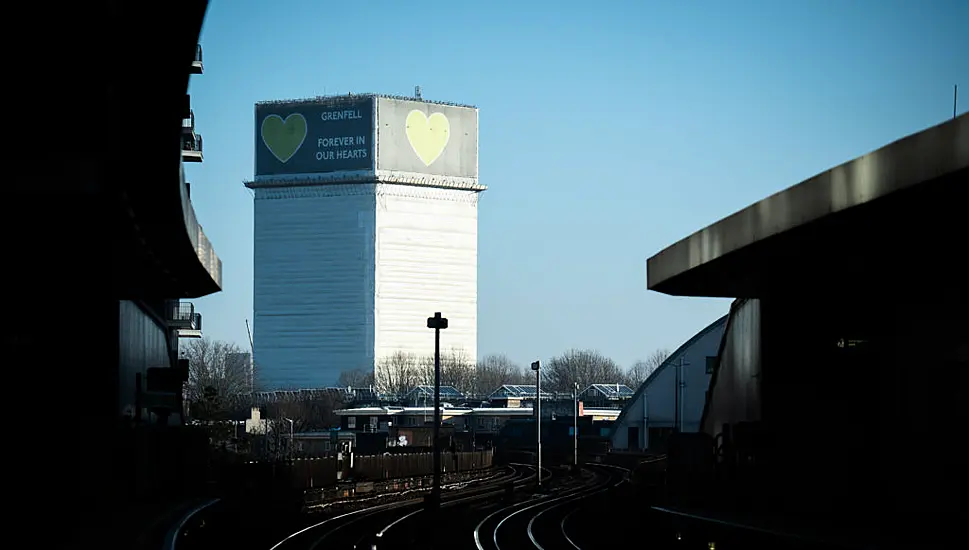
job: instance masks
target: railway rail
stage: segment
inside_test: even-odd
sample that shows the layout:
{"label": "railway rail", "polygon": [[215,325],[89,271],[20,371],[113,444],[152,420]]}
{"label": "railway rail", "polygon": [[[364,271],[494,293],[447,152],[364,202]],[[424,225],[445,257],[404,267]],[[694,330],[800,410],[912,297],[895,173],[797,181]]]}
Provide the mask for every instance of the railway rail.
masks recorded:
{"label": "railway rail", "polygon": [[[650,498],[643,500],[644,490],[663,481],[654,475],[652,462],[660,469],[665,456],[642,462],[632,470],[615,465],[589,461],[577,469],[542,469],[543,486],[536,485],[535,465],[514,463],[480,478],[444,485],[439,508],[425,506],[426,488],[398,491],[391,503],[379,498],[349,499],[326,509],[325,516],[308,525],[280,525],[273,536],[246,546],[274,550],[322,550],[332,548],[362,550],[435,549],[461,550],[587,550],[624,545],[632,528],[638,542],[654,548],[721,548],[744,548],[760,544],[790,550],[842,547],[830,540],[793,536],[788,533],[705,516],[699,512],[662,508]],[[619,529],[603,528],[607,525],[620,525]],[[291,534],[279,540],[289,530]]]}
{"label": "railway rail", "polygon": [[538,550],[565,548],[583,549],[574,532],[570,534],[569,523],[580,506],[589,504],[592,499],[625,482],[629,470],[624,468],[599,464],[585,464],[582,470],[589,474],[578,486],[568,488],[557,494],[540,495],[532,501],[512,504],[498,509],[485,516],[475,527],[473,533],[475,547],[479,550],[508,550],[526,548],[534,548]]}
{"label": "railway rail", "polygon": [[[330,547],[353,548],[370,550],[379,544],[384,548],[395,531],[402,531],[405,524],[419,523],[414,520],[429,513],[424,506],[426,490],[410,490],[398,493],[405,500],[371,505],[351,511],[335,512],[329,517],[299,530],[273,545],[270,550],[313,550]],[[535,466],[523,464],[510,464],[504,474],[487,478],[458,483],[442,487],[441,504],[442,510],[458,506],[478,504],[502,499],[535,481]],[[542,480],[552,478],[551,472],[543,468]]]}

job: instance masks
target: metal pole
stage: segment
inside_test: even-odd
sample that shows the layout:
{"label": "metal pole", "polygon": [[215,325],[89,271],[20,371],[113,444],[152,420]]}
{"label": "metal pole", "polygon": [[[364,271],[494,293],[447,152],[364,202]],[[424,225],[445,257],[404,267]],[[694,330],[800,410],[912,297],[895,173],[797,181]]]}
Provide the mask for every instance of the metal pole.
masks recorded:
{"label": "metal pole", "polygon": [[534,361],[531,366],[536,373],[536,420],[537,442],[537,465],[536,478],[539,489],[542,483],[541,473],[542,465],[541,423],[542,419],[541,412],[541,395],[540,372],[540,361]]}
{"label": "metal pole", "polygon": [[287,456],[292,459],[293,451],[294,429],[294,420],[284,417],[284,420],[288,422],[290,426],[290,435]]}
{"label": "metal pole", "polygon": [[674,378],[675,387],[674,390],[674,420],[673,431],[674,433],[679,431],[679,416],[680,412],[679,410],[680,390],[679,386],[680,382],[680,361],[675,365]]}
{"label": "metal pole", "polygon": [[[440,436],[441,413],[440,408],[440,328],[435,328],[434,376],[434,405],[433,428],[433,469],[434,473],[433,478],[433,497],[435,506],[439,503],[441,487],[441,459]],[[436,317],[440,315],[436,313]]]}
{"label": "metal pole", "polygon": [[578,383],[575,383],[573,390],[574,406],[574,465],[577,469],[578,465],[577,445],[578,439]]}
{"label": "metal pole", "polygon": [[541,476],[542,462],[542,446],[541,427],[542,423],[541,402],[540,370],[536,368],[537,384],[536,400],[537,406],[537,446],[538,454],[537,458],[538,468],[538,485],[541,486],[542,480]]}
{"label": "metal pole", "polygon": [[441,416],[440,399],[440,331],[448,327],[448,319],[442,317],[441,312],[436,312],[433,317],[427,318],[427,327],[435,330],[434,369],[434,409],[432,435],[433,439],[433,485],[431,495],[431,504],[435,509],[440,505],[441,485],[441,458],[440,435]]}

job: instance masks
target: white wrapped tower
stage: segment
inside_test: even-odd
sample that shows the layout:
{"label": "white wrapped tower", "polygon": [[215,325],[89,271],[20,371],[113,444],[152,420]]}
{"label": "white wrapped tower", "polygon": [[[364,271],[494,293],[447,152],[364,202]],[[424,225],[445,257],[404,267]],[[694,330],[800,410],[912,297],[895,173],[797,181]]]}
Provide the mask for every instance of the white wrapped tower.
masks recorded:
{"label": "white wrapped tower", "polygon": [[450,328],[442,334],[442,347],[474,360],[477,352],[477,200],[484,187],[478,183],[477,148],[477,108],[370,94],[256,104],[255,179],[247,185],[254,190],[254,358],[261,390],[311,388],[335,385],[341,371],[356,368],[371,369],[396,352],[425,357],[433,352],[433,332],[426,328],[426,318],[439,310],[450,319]]}

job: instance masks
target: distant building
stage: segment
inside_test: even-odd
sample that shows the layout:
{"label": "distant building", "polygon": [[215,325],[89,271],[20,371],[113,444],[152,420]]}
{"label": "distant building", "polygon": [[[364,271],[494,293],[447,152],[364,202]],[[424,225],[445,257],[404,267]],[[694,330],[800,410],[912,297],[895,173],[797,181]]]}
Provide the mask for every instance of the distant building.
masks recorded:
{"label": "distant building", "polygon": [[[434,386],[426,385],[419,385],[406,394],[404,398],[405,403],[415,406],[427,406],[428,402],[433,408],[434,398]],[[453,405],[461,404],[466,399],[463,393],[462,393],[452,386],[440,386],[440,398],[442,403],[446,402]]]}
{"label": "distant building", "polygon": [[[512,408],[519,407],[532,403],[536,399],[537,385],[508,385],[503,385],[490,394],[487,399],[493,406],[506,407]],[[542,401],[554,399],[554,394],[542,390],[541,397]]]}
{"label": "distant building", "polygon": [[[353,434],[357,437],[376,438],[383,442],[383,448],[402,445],[422,447],[431,445],[434,410],[433,406],[425,407],[380,406],[342,409],[335,412],[341,419],[340,431],[346,434]],[[509,420],[534,418],[534,410],[530,407],[455,407],[442,405],[441,413],[443,428],[442,434],[452,439],[458,450],[478,449],[491,445],[500,430]],[[579,415],[594,423],[613,421],[621,412],[617,409],[582,409]],[[544,422],[551,422],[549,415],[543,413]]]}
{"label": "distant building", "polygon": [[258,407],[252,407],[251,410],[250,417],[245,420],[245,432],[251,434],[260,434],[258,435],[266,434],[268,429],[268,419],[262,418],[261,411]]}
{"label": "distant building", "polygon": [[591,385],[579,394],[579,399],[583,401],[587,407],[600,407],[621,406],[633,396],[635,392],[625,384],[600,384]]}
{"label": "distant building", "polygon": [[702,330],[672,353],[659,367],[654,370],[627,402],[612,429],[611,444],[614,449],[639,451],[662,449],[671,433],[678,427],[681,432],[698,432],[710,379],[716,364],[719,349],[728,316],[724,316]]}
{"label": "distant building", "polygon": [[426,327],[426,318],[440,310],[451,324],[441,337],[443,347],[472,359],[477,355],[477,264],[478,196],[486,188],[478,182],[478,110],[473,107],[408,98],[368,94],[354,94],[295,101],[270,101],[256,104],[255,179],[247,184],[254,192],[254,339],[260,385],[266,389],[327,387],[336,383],[341,371],[358,368],[372,370],[397,352],[426,356],[433,352],[433,332]]}

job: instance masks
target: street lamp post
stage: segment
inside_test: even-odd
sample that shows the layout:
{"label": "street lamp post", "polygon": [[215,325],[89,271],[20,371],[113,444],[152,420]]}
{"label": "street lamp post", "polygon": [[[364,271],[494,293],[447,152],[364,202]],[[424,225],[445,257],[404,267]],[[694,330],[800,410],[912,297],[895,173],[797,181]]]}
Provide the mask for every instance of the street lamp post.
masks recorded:
{"label": "street lamp post", "polygon": [[433,441],[433,481],[431,497],[431,505],[436,508],[439,506],[441,490],[441,459],[440,436],[441,413],[440,406],[440,331],[448,327],[448,319],[443,317],[440,312],[436,312],[433,317],[427,318],[427,327],[435,330],[434,369],[434,412],[432,433]]}
{"label": "street lamp post", "polygon": [[531,362],[531,369],[536,372],[536,419],[537,441],[537,465],[536,478],[538,487],[541,488],[542,480],[541,474],[542,464],[541,424],[542,419],[541,414],[541,395],[540,372],[540,361]]}
{"label": "street lamp post", "polygon": [[575,381],[573,389],[574,411],[574,450],[574,467],[578,470],[578,455],[577,451],[578,441],[578,395],[579,385]]}
{"label": "street lamp post", "polygon": [[289,457],[292,458],[293,450],[294,420],[287,418],[283,419],[288,422],[290,426],[290,433],[288,453]]}

